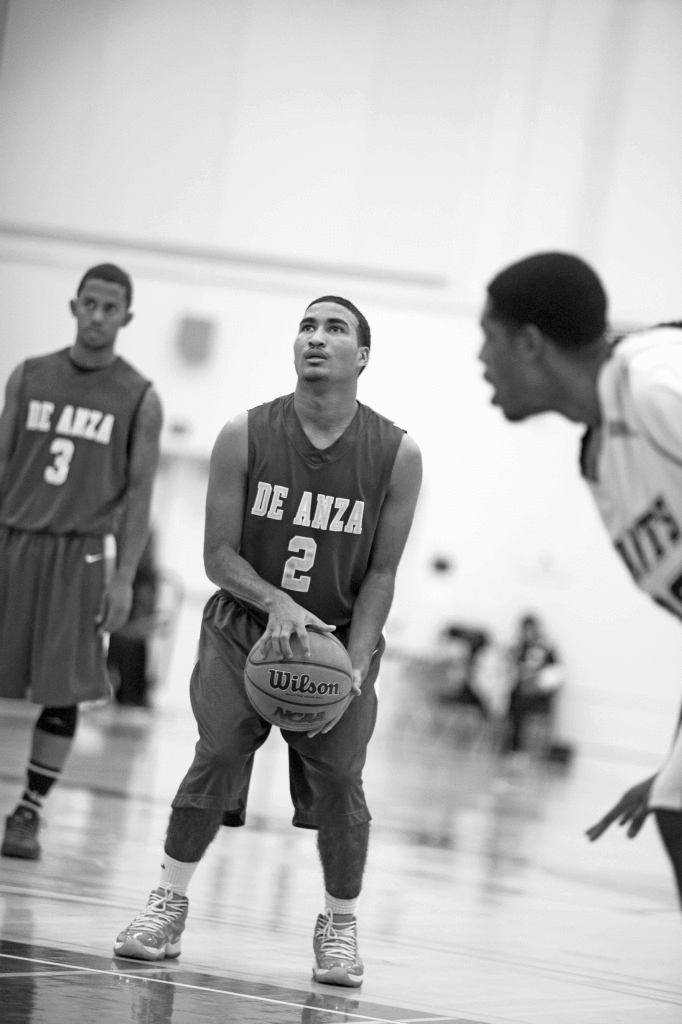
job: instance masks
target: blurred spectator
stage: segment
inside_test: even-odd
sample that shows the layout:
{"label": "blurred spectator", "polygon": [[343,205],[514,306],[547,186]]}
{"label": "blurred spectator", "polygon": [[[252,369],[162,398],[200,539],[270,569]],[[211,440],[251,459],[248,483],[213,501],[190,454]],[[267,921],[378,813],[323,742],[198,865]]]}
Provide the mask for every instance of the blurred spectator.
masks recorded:
{"label": "blurred spectator", "polygon": [[556,650],[545,637],[539,618],[529,613],[520,620],[518,642],[511,648],[509,655],[512,683],[507,713],[507,731],[504,748],[506,752],[526,751],[530,745],[527,726],[529,719],[543,718],[544,722],[545,746],[549,749],[557,696],[564,679],[563,670]]}
{"label": "blurred spectator", "polygon": [[107,666],[115,693],[115,701],[121,706],[149,707],[149,692],[150,688],[148,642],[156,623],[156,607],[159,577],[154,554],[154,538],[151,534],[141,557],[133,583],[133,602],[130,617],[122,628],[111,634],[107,660]]}
{"label": "blurred spectator", "polygon": [[485,631],[453,624],[448,626],[443,630],[442,639],[446,643],[449,657],[446,667],[446,679],[447,687],[438,697],[441,703],[475,708],[486,720],[490,715],[490,709],[487,701],[477,685],[476,678],[476,669],[478,658],[490,643],[490,638]]}

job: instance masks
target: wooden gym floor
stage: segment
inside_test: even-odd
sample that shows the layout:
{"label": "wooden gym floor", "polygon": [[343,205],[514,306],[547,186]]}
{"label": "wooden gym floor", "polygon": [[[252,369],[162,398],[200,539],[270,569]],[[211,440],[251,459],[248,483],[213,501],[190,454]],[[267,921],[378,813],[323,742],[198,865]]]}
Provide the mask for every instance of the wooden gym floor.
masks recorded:
{"label": "wooden gym floor", "polygon": [[[217,1021],[328,1024],[344,1021],[485,1022],[489,1024],[655,1024],[682,1021],[682,928],[670,874],[651,821],[634,843],[615,833],[590,846],[582,833],[623,790],[655,766],[577,757],[569,771],[502,762],[482,732],[461,733],[454,722],[433,724],[405,713],[406,672],[390,660],[383,671],[379,726],[371,747],[365,783],[374,818],[370,858],[359,916],[360,946],[367,978],[360,992],[315,985],[310,981],[312,929],[323,894],[312,832],[291,828],[285,746],[276,730],[257,758],[247,828],[222,831],[200,867],[190,890],[190,914],[180,961],[146,964],[112,957],[112,938],[141,910],[156,879],[169,802],[193,752],[194,728],[190,713],[129,714],[98,708],[83,715],[75,750],[62,783],[48,799],[42,861],[0,860],[0,1018],[4,1024],[198,1024]],[[0,809],[7,814],[18,795],[34,709],[7,701],[0,706]]]}

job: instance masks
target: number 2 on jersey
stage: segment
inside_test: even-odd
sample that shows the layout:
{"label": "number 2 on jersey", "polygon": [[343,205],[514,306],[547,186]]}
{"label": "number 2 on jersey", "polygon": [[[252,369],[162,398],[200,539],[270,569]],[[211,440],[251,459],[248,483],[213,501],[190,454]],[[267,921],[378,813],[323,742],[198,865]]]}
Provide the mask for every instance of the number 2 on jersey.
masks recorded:
{"label": "number 2 on jersey", "polygon": [[313,566],[315,560],[317,547],[316,541],[309,537],[297,535],[289,542],[288,551],[303,552],[303,555],[292,555],[285,563],[281,584],[281,588],[306,593],[309,589],[311,580],[310,576],[297,576],[296,572],[305,572]]}
{"label": "number 2 on jersey", "polygon": [[44,471],[44,480],[50,484],[57,486],[61,485],[66,481],[75,448],[74,442],[65,438],[56,438],[50,446],[50,452],[55,456],[52,464],[47,466]]}

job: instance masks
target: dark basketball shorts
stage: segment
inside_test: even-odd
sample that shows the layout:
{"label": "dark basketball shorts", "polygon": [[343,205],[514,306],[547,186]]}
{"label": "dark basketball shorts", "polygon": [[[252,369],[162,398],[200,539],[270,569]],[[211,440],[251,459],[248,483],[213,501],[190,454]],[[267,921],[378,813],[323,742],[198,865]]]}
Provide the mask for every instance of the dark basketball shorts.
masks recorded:
{"label": "dark basketball shorts", "polygon": [[[199,808],[222,811],[224,826],[244,825],[249,783],[255,752],[265,741],[272,727],[255,712],[245,692],[243,673],[248,653],[263,632],[263,626],[222,591],[211,596],[205,608],[200,637],[199,659],[191,677],[190,696],[199,731],[194,760],[173,801],[173,808]],[[371,819],[364,795],[362,776],[368,742],[375,726],[377,710],[375,684],[384,647],[383,637],[362,686],[362,696],[354,698],[338,723],[328,733],[309,738],[305,733],[282,730],[282,735],[289,747],[289,780],[294,810],[293,825],[313,828],[363,824]]]}
{"label": "dark basketball shorts", "polygon": [[678,723],[674,740],[667,759],[658,773],[655,779],[648,798],[648,807],[654,810],[660,809],[682,812],[682,714]]}
{"label": "dark basketball shorts", "polygon": [[97,633],[96,622],[104,586],[105,570],[103,537],[33,533],[0,526],[0,698],[29,698],[33,703],[50,706],[67,706],[112,695],[106,670],[102,637]]}

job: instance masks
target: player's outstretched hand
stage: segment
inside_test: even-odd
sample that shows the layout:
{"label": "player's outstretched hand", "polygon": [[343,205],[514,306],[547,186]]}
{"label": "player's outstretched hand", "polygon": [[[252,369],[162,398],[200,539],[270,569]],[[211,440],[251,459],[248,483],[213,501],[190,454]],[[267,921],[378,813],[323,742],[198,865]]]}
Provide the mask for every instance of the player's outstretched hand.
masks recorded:
{"label": "player's outstretched hand", "polygon": [[656,776],[655,775],[629,789],[606,815],[592,827],[587,830],[586,834],[591,841],[598,839],[609,827],[616,820],[621,827],[628,824],[627,835],[630,839],[637,835],[650,811],[648,804],[649,795]]}
{"label": "player's outstretched hand", "polygon": [[310,657],[310,646],[307,629],[311,628],[321,632],[331,632],[335,630],[335,626],[327,624],[298,604],[284,592],[278,592],[271,607],[267,626],[257,648],[258,655],[264,659],[270,649],[275,658],[287,660],[293,657],[290,642],[291,636],[295,634],[301,643],[305,657]]}
{"label": "player's outstretched hand", "polygon": [[133,596],[132,584],[115,573],[105,588],[96,622],[99,634],[114,632],[122,627],[128,619],[131,611]]}

